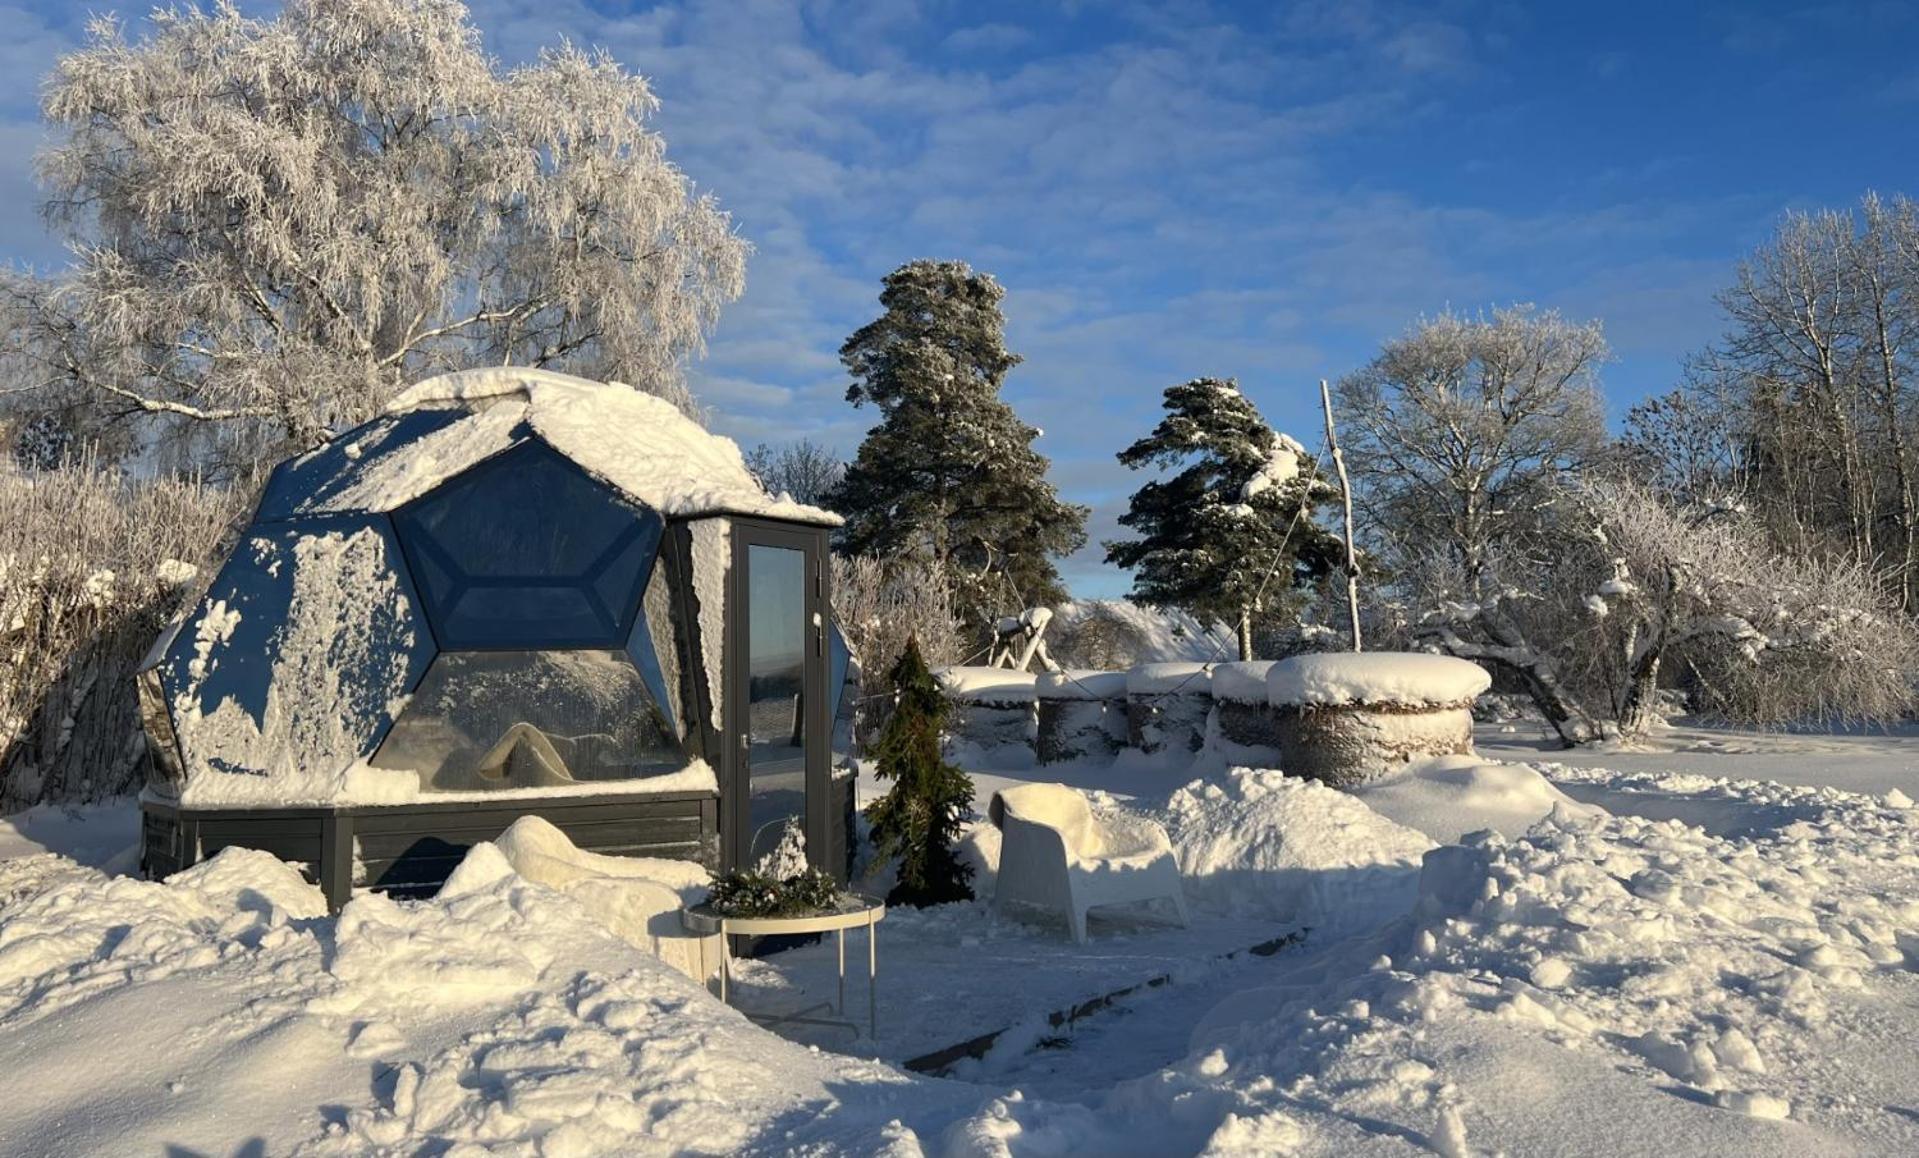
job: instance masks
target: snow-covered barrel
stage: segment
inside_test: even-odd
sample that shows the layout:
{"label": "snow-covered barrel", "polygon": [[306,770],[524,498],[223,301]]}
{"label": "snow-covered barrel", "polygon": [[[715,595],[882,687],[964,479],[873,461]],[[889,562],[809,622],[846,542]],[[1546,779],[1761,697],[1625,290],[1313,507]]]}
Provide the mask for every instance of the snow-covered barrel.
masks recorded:
{"label": "snow-covered barrel", "polygon": [[1417,758],[1472,753],[1472,704],[1490,686],[1490,676],[1476,664],[1450,657],[1412,653],[1373,652],[1300,655],[1276,663],[1267,674],[1267,694],[1276,716],[1282,764],[1284,771],[1342,787],[1371,779]]}
{"label": "snow-covered barrel", "polygon": [[1020,746],[1030,757],[1035,733],[1035,674],[996,667],[956,666],[934,673],[953,709],[947,719],[947,737],[950,744],[973,744],[989,755],[995,750]]}
{"label": "snow-covered barrel", "polygon": [[1267,678],[1276,661],[1242,661],[1217,664],[1211,672],[1210,689],[1214,703],[1219,737],[1238,751],[1232,751],[1234,762],[1266,767],[1278,766],[1280,744],[1278,714],[1269,701]]}
{"label": "snow-covered barrel", "polygon": [[1036,679],[1037,711],[1036,753],[1039,764],[1073,762],[1109,763],[1128,742],[1127,673],[1084,670],[1043,673]]}
{"label": "snow-covered barrel", "polygon": [[1129,744],[1144,752],[1196,752],[1202,745],[1213,704],[1209,689],[1211,664],[1192,662],[1163,662],[1139,665],[1127,672],[1128,724]]}

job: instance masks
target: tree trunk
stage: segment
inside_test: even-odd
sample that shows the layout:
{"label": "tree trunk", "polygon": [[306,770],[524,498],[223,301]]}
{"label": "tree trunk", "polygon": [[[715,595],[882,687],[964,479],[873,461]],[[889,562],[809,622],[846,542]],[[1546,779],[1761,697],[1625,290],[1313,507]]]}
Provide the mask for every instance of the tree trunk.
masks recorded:
{"label": "tree trunk", "polygon": [[1239,609],[1238,624],[1238,637],[1239,659],[1243,661],[1253,660],[1253,641],[1252,608],[1250,604],[1242,604]]}
{"label": "tree trunk", "polygon": [[1518,676],[1547,723],[1553,727],[1567,749],[1595,739],[1597,734],[1589,718],[1564,687],[1551,660],[1529,644],[1517,626],[1495,608],[1482,607],[1473,621],[1494,641],[1488,645],[1466,640],[1448,627],[1422,633],[1454,657],[1491,663]]}
{"label": "tree trunk", "polygon": [[1657,650],[1650,649],[1632,665],[1625,700],[1620,714],[1619,725],[1624,736],[1634,737],[1646,735],[1659,721],[1657,708],[1658,678],[1661,656]]}

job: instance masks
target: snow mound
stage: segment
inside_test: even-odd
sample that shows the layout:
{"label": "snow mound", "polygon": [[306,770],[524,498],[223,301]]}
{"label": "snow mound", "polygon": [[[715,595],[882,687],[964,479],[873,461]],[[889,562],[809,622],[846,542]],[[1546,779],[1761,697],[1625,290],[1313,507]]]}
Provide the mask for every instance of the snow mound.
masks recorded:
{"label": "snow mound", "polygon": [[461,877],[483,849],[495,850],[511,871],[568,895],[590,916],[632,946],[646,950],[694,980],[705,977],[707,959],[718,960],[718,943],[688,933],[680,916],[684,906],[705,900],[711,876],[697,863],[656,858],[607,856],[580,850],[554,824],[535,816],[521,816],[493,844],[476,845],[446,888],[462,888]]}
{"label": "snow mound", "polygon": [[487,844],[449,895],[416,903],[361,895],[337,919],[292,917],[318,902],[316,890],[302,895],[293,869],[259,853],[225,850],[200,870],[160,883],[110,878],[50,854],[0,862],[0,1083],[0,1133],[6,1152],[112,1156],[169,1152],[343,1155],[436,1153],[601,1154],[859,1152],[910,1099],[945,1119],[978,1103],[880,1064],[809,1051],[765,1032],[682,976],[611,935],[567,895],[519,876],[496,847]]}
{"label": "snow mound", "polygon": [[490,367],[447,374],[418,383],[388,404],[388,414],[464,407],[474,413],[371,462],[363,476],[327,503],[327,509],[388,511],[419,497],[450,477],[514,445],[525,428],[596,477],[626,493],[631,499],[670,518],[722,513],[756,515],[834,526],[841,519],[825,510],[767,494],[749,470],[735,442],[705,430],[667,401],[619,383],[603,383],[527,367]]}
{"label": "snow mound", "polygon": [[1277,771],[1234,768],[1222,783],[1197,779],[1174,793],[1167,806],[1167,827],[1177,851],[1188,897],[1201,909],[1222,914],[1273,918],[1331,930],[1376,924],[1410,910],[1416,897],[1420,857],[1434,843],[1423,835],[1383,817],[1349,795],[1314,781],[1288,777]]}
{"label": "snow mound", "polygon": [[287,919],[308,919],[326,916],[329,908],[322,890],[307,881],[297,869],[267,852],[230,846],[209,859],[167,878],[168,887],[193,892],[212,909],[230,908],[244,912],[251,911],[263,914],[269,924],[282,923]]}
{"label": "snow mound", "polygon": [[1079,669],[1054,672],[1038,674],[1035,682],[1036,696],[1043,700],[1066,700],[1091,701],[1123,698],[1127,691],[1127,673]]}
{"label": "snow mound", "polygon": [[945,694],[950,698],[976,704],[1007,706],[1032,705],[1036,699],[1036,676],[1032,673],[987,666],[956,666],[942,669],[933,673]]}
{"label": "snow mound", "polygon": [[1301,705],[1456,704],[1471,700],[1490,686],[1490,676],[1479,665],[1451,657],[1419,653],[1370,652],[1306,654],[1277,662],[1268,674],[1268,698],[1274,705]]}
{"label": "snow mound", "polygon": [[1485,762],[1473,756],[1451,755],[1411,764],[1401,771],[1351,787],[1349,791],[1379,813],[1400,824],[1416,829],[1439,843],[1453,843],[1469,832],[1490,829],[1515,838],[1557,810],[1566,819],[1602,817],[1605,810],[1574,801],[1529,765]]}
{"label": "snow mound", "polygon": [[1231,630],[1218,622],[1208,625],[1186,612],[1148,608],[1125,599],[1069,601],[1056,606],[1048,634],[1050,650],[1064,664],[1094,667],[1121,668],[1150,662],[1211,661],[1236,653],[1236,638]]}
{"label": "snow mound", "polygon": [[1163,662],[1138,665],[1127,672],[1127,692],[1133,695],[1159,695],[1172,694],[1205,695],[1209,690],[1212,664],[1195,662]]}
{"label": "snow mound", "polygon": [[1269,702],[1267,684],[1269,673],[1278,661],[1239,661],[1218,664],[1213,667],[1211,677],[1211,693],[1214,698],[1243,704],[1264,705]]}

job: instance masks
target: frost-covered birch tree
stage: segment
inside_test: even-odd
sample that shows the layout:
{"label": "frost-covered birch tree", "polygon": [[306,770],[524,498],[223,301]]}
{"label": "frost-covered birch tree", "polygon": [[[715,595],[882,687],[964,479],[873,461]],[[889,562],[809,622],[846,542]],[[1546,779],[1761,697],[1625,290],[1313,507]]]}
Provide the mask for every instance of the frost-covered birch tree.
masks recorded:
{"label": "frost-covered birch tree", "polygon": [[815,505],[823,505],[846,472],[846,462],[829,447],[806,438],[776,447],[761,443],[745,454],[746,465],[769,492],[777,495],[783,493],[800,502]]}
{"label": "frost-covered birch tree", "polygon": [[1350,433],[1354,486],[1369,533],[1405,596],[1415,604],[1415,636],[1454,655],[1495,664],[1521,678],[1547,719],[1569,744],[1590,739],[1594,729],[1563,681],[1552,653],[1528,635],[1520,610],[1552,549],[1554,530],[1545,516],[1560,493],[1558,479],[1599,455],[1605,439],[1597,369],[1610,355],[1599,323],[1574,323],[1552,313],[1514,306],[1479,318],[1448,313],[1422,321],[1338,385],[1339,412]]}
{"label": "frost-covered birch tree", "polygon": [[1669,503],[1641,483],[1621,477],[1578,482],[1570,498],[1589,530],[1595,582],[1583,597],[1586,613],[1603,628],[1613,680],[1612,713],[1624,735],[1644,734],[1656,721],[1656,698],[1664,665],[1683,661],[1701,706],[1741,723],[1772,725],[1808,718],[1886,721],[1899,718],[1913,703],[1910,673],[1919,663],[1919,632],[1879,587],[1869,569],[1856,561],[1782,553],[1743,508],[1726,502]]}
{"label": "frost-covered birch tree", "polygon": [[1254,619],[1266,606],[1292,599],[1295,589],[1329,573],[1341,548],[1313,518],[1314,503],[1339,493],[1320,476],[1313,457],[1295,440],[1274,430],[1232,380],[1201,378],[1167,388],[1163,404],[1167,413],[1151,433],[1119,453],[1119,462],[1131,468],[1182,468],[1168,478],[1149,480],[1135,492],[1119,522],[1140,537],[1104,543],[1107,561],[1134,571],[1133,600],[1150,606],[1180,608],[1202,618],[1236,623],[1241,660],[1253,659]]}
{"label": "frost-covered birch tree", "polygon": [[465,8],[454,0],[290,0],[276,17],[252,19],[231,3],[156,11],[146,36],[131,40],[110,17],[93,21],[88,44],[59,61],[45,84],[44,113],[56,139],[40,160],[49,219],[72,239],[73,267],[49,279],[17,274],[5,278],[6,340],[51,400],[90,397],[107,416],[145,416],[238,458],[305,444],[374,412],[399,386],[430,372],[479,364],[520,363],[624,380],[688,404],[680,367],[742,285],[746,249],[719,208],[666,159],[663,139],[647,125],[657,103],[647,84],[605,55],[562,44],[524,66],[505,69],[485,54]]}
{"label": "frost-covered birch tree", "polygon": [[1693,360],[1687,394],[1720,423],[1722,440],[1746,462],[1756,484],[1745,491],[1746,501],[1779,543],[1794,552],[1849,557],[1870,567],[1910,612],[1919,602],[1919,397],[1915,397],[1915,344],[1919,339],[1919,206],[1902,196],[1887,200],[1868,194],[1854,211],[1789,212],[1771,237],[1739,265],[1732,284],[1717,296],[1728,323],[1724,336]]}

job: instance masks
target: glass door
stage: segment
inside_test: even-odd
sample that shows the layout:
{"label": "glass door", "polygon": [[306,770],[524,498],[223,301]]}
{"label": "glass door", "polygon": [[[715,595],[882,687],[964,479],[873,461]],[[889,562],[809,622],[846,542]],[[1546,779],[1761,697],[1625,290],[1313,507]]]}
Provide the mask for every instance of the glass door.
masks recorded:
{"label": "glass door", "polygon": [[736,588],[743,613],[736,623],[737,641],[729,660],[735,674],[729,727],[736,730],[737,765],[730,794],[733,865],[791,873],[803,862],[822,863],[829,844],[825,828],[827,720],[822,719],[825,689],[821,545],[817,536],[735,523]]}

